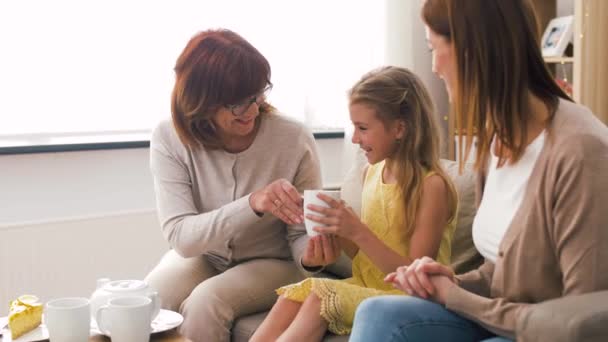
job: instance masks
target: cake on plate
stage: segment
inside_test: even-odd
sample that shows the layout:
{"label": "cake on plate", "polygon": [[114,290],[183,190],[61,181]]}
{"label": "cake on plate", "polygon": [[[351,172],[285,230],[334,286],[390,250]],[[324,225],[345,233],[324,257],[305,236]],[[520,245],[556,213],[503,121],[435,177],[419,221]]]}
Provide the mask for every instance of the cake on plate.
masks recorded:
{"label": "cake on plate", "polygon": [[36,296],[30,295],[24,295],[11,302],[9,311],[8,324],[12,339],[15,339],[37,328],[41,323],[43,309],[43,305]]}

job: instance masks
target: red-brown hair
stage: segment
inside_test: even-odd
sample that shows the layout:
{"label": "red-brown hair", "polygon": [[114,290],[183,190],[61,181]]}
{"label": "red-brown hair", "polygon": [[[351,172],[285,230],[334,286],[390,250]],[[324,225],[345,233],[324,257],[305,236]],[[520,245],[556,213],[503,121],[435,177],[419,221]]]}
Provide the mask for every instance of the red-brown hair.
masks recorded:
{"label": "red-brown hair", "polygon": [[466,135],[466,146],[463,153],[462,143],[458,151],[461,161],[466,159],[472,143],[472,136],[477,137],[476,169],[483,164],[489,154],[492,138],[498,139],[503,147],[510,151],[511,155],[507,158],[500,154],[499,165],[509,162],[513,163],[519,160],[525,150],[528,124],[532,119],[528,96],[530,92],[544,101],[550,112],[549,121],[553,117],[559,98],[571,100],[555,82],[543,60],[538,39],[538,28],[533,8],[529,0],[427,0],[422,7],[422,18],[429,28],[452,43],[456,60],[456,81],[452,106],[456,131]]}
{"label": "red-brown hair", "polygon": [[[182,142],[189,147],[195,148],[201,145],[211,148],[221,148],[222,144],[211,119],[220,107],[238,103],[249,97],[258,93],[271,84],[270,80],[271,72],[269,63],[261,53],[241,36],[229,30],[221,29],[203,31],[192,37],[178,58],[174,69],[176,78],[171,100],[172,117],[174,126]],[[274,109],[265,101],[260,107],[260,115],[257,120]]]}

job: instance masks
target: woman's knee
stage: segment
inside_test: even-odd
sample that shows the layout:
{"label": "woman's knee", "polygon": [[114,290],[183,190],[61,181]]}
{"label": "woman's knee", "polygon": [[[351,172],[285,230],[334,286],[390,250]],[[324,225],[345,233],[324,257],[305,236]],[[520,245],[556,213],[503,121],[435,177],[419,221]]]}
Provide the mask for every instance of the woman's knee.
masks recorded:
{"label": "woman's knee", "polygon": [[234,320],[234,311],[232,305],[226,302],[213,293],[202,291],[197,287],[183,302],[179,309],[185,319],[180,328],[181,333],[194,341],[229,341],[230,329]]}
{"label": "woman's knee", "polygon": [[188,296],[191,289],[187,289],[175,286],[175,280],[171,280],[171,277],[166,275],[171,272],[168,272],[160,268],[156,268],[146,276],[144,281],[152,288],[156,290],[161,301],[161,308],[177,311],[184,299]]}
{"label": "woman's knee", "polygon": [[421,319],[421,313],[428,311],[428,306],[435,306],[438,304],[415,297],[409,296],[380,296],[367,299],[362,302],[357,309],[355,316],[355,325],[358,322],[368,322],[373,321],[382,322],[386,324],[397,319],[400,323],[411,321],[416,321]]}
{"label": "woman's knee", "polygon": [[361,319],[378,318],[382,319],[381,317],[394,315],[396,311],[403,311],[403,303],[399,300],[400,298],[393,296],[381,296],[366,299],[359,305],[356,311],[355,319]]}
{"label": "woman's knee", "polygon": [[158,292],[161,302],[163,308],[177,311],[182,303],[191,293],[195,287],[207,278],[212,276],[217,272],[204,264],[201,260],[182,258],[173,251],[169,251],[162,259],[160,263],[145,277],[144,281]]}
{"label": "woman's knee", "polygon": [[374,337],[380,340],[422,341],[437,340],[474,340],[478,333],[478,329],[476,325],[464,318],[446,309],[441,305],[431,301],[411,296],[384,296],[367,299],[361,304],[356,313],[351,341],[366,341]]}

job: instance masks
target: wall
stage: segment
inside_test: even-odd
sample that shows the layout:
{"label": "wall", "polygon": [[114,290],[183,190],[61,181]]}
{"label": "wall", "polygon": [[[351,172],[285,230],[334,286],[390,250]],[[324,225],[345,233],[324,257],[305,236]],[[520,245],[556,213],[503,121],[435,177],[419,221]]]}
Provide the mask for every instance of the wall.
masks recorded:
{"label": "wall", "polygon": [[574,0],[557,0],[556,6],[557,17],[572,15],[574,12]]}

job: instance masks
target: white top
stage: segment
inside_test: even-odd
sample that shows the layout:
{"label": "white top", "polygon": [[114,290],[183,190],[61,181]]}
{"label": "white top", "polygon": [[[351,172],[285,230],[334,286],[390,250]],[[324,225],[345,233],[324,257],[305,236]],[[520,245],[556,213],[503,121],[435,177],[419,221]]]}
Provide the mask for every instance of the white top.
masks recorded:
{"label": "white top", "polygon": [[546,132],[544,130],[525,150],[521,159],[513,165],[507,164],[497,169],[498,157],[491,153],[490,162],[482,199],[473,223],[473,238],[475,246],[483,257],[495,263],[497,258],[499,245],[523,199],[529,178],[544,144]]}

